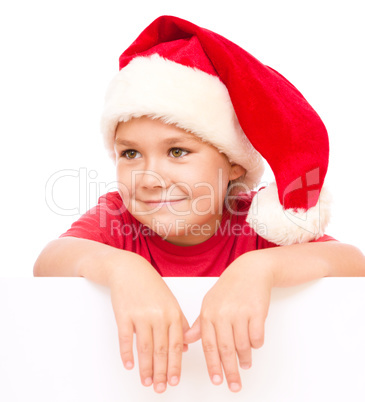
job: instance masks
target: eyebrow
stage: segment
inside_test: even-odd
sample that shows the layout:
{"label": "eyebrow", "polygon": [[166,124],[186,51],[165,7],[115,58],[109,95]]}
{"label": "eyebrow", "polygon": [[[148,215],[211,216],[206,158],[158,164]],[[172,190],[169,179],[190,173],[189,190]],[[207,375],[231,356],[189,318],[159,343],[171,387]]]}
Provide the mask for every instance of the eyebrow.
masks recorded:
{"label": "eyebrow", "polygon": [[[197,141],[193,138],[170,137],[161,142],[167,145],[171,145],[179,143],[192,142],[193,142]],[[121,138],[116,138],[115,140],[115,144],[118,145],[122,145],[130,147],[135,147],[139,145],[138,143],[132,141],[120,139]]]}

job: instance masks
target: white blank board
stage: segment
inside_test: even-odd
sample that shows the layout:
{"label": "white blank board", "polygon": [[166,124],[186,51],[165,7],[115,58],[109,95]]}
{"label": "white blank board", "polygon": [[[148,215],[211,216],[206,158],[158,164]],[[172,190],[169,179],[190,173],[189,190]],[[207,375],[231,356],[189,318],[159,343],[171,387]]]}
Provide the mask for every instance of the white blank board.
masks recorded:
{"label": "white blank board", "polygon": [[[253,351],[253,367],[247,371],[241,370],[243,388],[237,395],[229,391],[226,383],[216,387],[210,383],[200,342],[190,345],[188,352],[184,353],[181,383],[176,387],[169,387],[164,394],[155,394],[152,387],[145,388],[141,385],[137,366],[131,371],[125,370],[120,359],[116,328],[108,289],[81,278],[0,278],[0,400],[8,402],[22,401],[55,402],[121,402],[166,401],[180,402],[207,401],[294,402],[339,401],[364,402],[365,395],[365,278],[326,278],[291,288],[273,289],[269,314],[266,323],[265,345],[260,349]],[[218,278],[163,278],[177,298],[190,324],[198,317],[202,298]]]}

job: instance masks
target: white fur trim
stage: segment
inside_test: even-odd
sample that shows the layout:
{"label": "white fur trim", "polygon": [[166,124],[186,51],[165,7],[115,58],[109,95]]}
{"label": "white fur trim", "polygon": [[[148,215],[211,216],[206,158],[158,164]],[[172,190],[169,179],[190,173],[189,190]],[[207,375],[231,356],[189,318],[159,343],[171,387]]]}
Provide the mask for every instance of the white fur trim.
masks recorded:
{"label": "white fur trim", "polygon": [[319,200],[315,206],[307,210],[301,209],[296,210],[292,209],[284,210],[280,203],[276,184],[272,183],[267,187],[257,193],[253,198],[247,218],[249,225],[262,237],[269,241],[278,245],[289,245],[297,243],[303,243],[315,240],[322,236],[330,220],[330,213],[331,195],[324,186],[321,191]]}
{"label": "white fur trim", "polygon": [[102,115],[101,126],[105,144],[111,156],[115,159],[114,146],[114,139],[117,122],[127,121],[134,117],[147,116],[160,119],[167,123],[172,123],[194,134],[213,145],[221,152],[227,155],[230,160],[244,167],[248,171],[242,181],[248,189],[252,189],[259,183],[264,169],[263,159],[250,143],[239,124],[226,87],[217,77],[196,69],[172,62],[155,54],[149,57],[136,57],[114,77],[107,91],[104,110]]}

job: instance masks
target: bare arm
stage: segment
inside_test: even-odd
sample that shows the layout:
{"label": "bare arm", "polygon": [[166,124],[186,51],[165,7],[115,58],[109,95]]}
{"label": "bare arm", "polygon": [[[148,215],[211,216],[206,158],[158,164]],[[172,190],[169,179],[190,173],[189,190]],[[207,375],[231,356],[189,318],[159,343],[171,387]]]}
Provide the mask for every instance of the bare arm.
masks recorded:
{"label": "bare arm", "polygon": [[110,276],[117,265],[119,273],[136,264],[141,264],[151,271],[155,271],[151,265],[142,257],[137,254],[124,250],[122,250],[97,242],[85,239],[70,237],[64,237],[50,242],[43,250],[36,261],[33,270],[34,276],[75,277],[84,277],[101,285],[110,286]]}
{"label": "bare arm", "polygon": [[293,286],[324,277],[360,277],[365,276],[365,257],[359,249],[354,246],[333,241],[327,242],[315,242],[275,248],[262,250],[258,251],[259,255],[255,256],[263,259],[263,263],[267,266],[271,265],[271,270],[273,274],[273,287],[280,287]]}

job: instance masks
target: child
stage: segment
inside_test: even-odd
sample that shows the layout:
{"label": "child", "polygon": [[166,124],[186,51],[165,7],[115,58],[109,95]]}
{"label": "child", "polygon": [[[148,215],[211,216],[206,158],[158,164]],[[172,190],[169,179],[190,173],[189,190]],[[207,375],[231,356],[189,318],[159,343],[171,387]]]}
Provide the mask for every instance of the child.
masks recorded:
{"label": "child", "polygon": [[[212,384],[222,384],[224,372],[229,387],[234,393],[242,389],[238,365],[247,370],[251,365],[251,349],[263,346],[265,320],[268,313],[271,289],[275,286],[292,286],[326,276],[365,276],[365,258],[354,246],[342,244],[323,233],[329,219],[329,197],[323,186],[328,164],[328,136],[322,121],[299,92],[283,77],[225,38],[178,18],[165,16],[155,20],[120,57],[120,70],[108,89],[102,120],[102,129],[106,146],[116,163],[118,190],[101,197],[97,206],[76,221],[66,233],[46,246],[35,263],[34,274],[38,276],[81,276],[110,287],[113,307],[118,327],[121,358],[127,370],[134,367],[133,332],[136,336],[141,381],[144,386],[154,385],[155,392],[163,392],[167,385],[177,385],[180,379],[182,354],[188,344],[201,339]],[[161,276],[220,276],[216,283],[204,298],[199,316],[191,328],[173,295]],[[263,172],[262,156],[269,162],[277,182],[254,193]]]}

